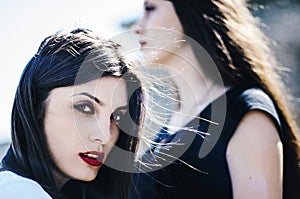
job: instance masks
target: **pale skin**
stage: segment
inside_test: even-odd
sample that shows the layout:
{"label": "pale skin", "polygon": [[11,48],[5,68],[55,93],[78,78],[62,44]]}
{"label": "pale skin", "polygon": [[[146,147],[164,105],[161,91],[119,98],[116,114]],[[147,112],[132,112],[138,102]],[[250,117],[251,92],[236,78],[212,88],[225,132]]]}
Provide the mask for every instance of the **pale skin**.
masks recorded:
{"label": "pale skin", "polygon": [[278,199],[282,198],[283,154],[282,144],[278,135],[277,130],[273,122],[268,115],[260,111],[252,111],[245,115],[234,134],[229,143],[226,156],[232,181],[233,191],[234,198],[253,199],[253,198],[266,199]]}
{"label": "pale skin", "polygon": [[[243,117],[228,145],[226,156],[232,182],[233,193],[234,199],[278,199],[282,198],[283,166],[283,151],[282,146],[277,129],[270,117],[265,113],[261,111],[251,111]],[[164,54],[159,56],[154,60],[165,65],[169,68],[171,73],[175,71],[174,82],[178,88],[181,102],[180,112],[186,115],[194,115],[199,113],[212,100],[223,94],[226,90],[220,88],[202,74],[200,64],[197,74],[195,68],[189,64],[183,61],[179,62],[178,57]],[[147,27],[162,27],[175,30],[179,32],[182,31],[182,27],[171,2],[164,0],[147,0],[144,5],[144,17],[136,24],[139,28],[135,31],[139,38],[147,38]],[[183,56],[188,58],[192,63],[196,63],[196,58],[192,51],[190,46],[187,42],[179,49],[173,49],[177,53],[184,52]],[[183,126],[188,122],[188,118],[179,117],[176,113],[171,119],[171,125],[174,124]],[[142,45],[141,50],[146,52],[147,42]],[[152,40],[147,44],[153,45]],[[207,89],[211,92],[208,96]],[[195,96],[194,98],[184,96]],[[160,38],[159,36],[153,37]]]}
{"label": "pale skin", "polygon": [[91,151],[99,152],[104,154],[103,158],[100,162],[104,163],[112,148],[118,139],[119,133],[117,126],[117,122],[112,116],[113,112],[117,117],[123,115],[127,110],[127,91],[125,81],[119,78],[109,77],[104,77],[80,85],[65,87],[60,87],[52,90],[46,101],[46,113],[44,121],[45,125],[45,132],[51,155],[57,168],[52,171],[55,177],[56,182],[60,188],[70,179],[75,179],[85,181],[90,181],[95,178],[101,166],[96,165],[91,165],[84,161],[79,154]]}

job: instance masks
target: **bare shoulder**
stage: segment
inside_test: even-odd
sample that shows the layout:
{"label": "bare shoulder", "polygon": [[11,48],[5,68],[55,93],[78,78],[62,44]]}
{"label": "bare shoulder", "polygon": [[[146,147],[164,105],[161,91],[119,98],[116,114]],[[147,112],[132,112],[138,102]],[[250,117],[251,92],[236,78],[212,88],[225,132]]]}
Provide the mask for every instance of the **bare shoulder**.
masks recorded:
{"label": "bare shoulder", "polygon": [[263,149],[263,148],[267,149],[268,145],[271,144],[271,145],[275,143],[280,142],[279,134],[275,125],[271,118],[265,113],[261,111],[257,110],[253,110],[246,114],[241,121],[237,128],[235,133],[230,141],[228,149],[229,151],[233,147],[243,144],[244,147],[245,142],[250,144],[245,145],[254,149],[259,150]]}
{"label": "bare shoulder", "polygon": [[226,156],[232,181],[234,198],[251,198],[255,197],[260,198],[281,198],[282,194],[282,176],[283,166],[282,144],[276,127],[269,115],[261,111],[253,110],[246,114],[241,121],[236,130],[228,145]]}

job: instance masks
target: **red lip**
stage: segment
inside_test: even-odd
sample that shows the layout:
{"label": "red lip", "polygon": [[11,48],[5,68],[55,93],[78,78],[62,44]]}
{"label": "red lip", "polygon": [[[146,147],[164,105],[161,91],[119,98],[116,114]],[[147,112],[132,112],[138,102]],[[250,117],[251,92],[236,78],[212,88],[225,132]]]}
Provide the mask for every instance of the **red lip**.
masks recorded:
{"label": "red lip", "polygon": [[91,151],[87,152],[79,153],[80,158],[85,162],[88,164],[92,166],[101,166],[103,163],[104,153],[95,151]]}

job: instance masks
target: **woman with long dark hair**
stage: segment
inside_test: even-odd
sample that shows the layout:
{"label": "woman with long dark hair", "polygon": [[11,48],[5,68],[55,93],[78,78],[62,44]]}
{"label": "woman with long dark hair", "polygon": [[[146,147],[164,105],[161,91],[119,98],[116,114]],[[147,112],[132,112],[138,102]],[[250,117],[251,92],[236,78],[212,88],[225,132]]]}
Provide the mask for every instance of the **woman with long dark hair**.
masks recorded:
{"label": "woman with long dark hair", "polygon": [[144,15],[137,23],[134,30],[139,39],[146,64],[152,67],[162,67],[168,70],[176,88],[179,102],[174,113],[167,121],[152,143],[152,147],[143,155],[141,168],[146,173],[136,176],[132,194],[132,198],[273,198],[295,199],[300,197],[299,143],[296,124],[291,113],[284,86],[276,72],[276,63],[269,48],[266,38],[260,30],[255,19],[247,8],[246,1],[241,0],[147,0],[144,3]]}
{"label": "woman with long dark hair", "polygon": [[[0,192],[1,198],[64,198],[69,193],[63,193],[62,188],[71,179],[83,181],[92,181],[97,175],[103,175],[105,182],[105,187],[98,187],[106,198],[127,198],[130,181],[130,169],[134,163],[136,147],[138,142],[139,123],[141,118],[142,94],[139,81],[133,73],[134,65],[121,56],[118,50],[119,46],[115,43],[102,39],[88,29],[76,29],[70,32],[59,32],[46,38],[41,44],[38,51],[29,62],[23,72],[16,93],[12,111],[12,143],[2,162],[3,169],[0,173]],[[81,198],[86,198],[83,190]]]}

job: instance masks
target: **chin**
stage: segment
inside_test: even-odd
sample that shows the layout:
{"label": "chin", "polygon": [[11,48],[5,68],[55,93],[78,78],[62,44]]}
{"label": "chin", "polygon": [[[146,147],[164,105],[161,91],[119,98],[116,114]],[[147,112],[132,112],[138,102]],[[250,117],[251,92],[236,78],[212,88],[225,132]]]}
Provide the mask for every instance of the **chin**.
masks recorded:
{"label": "chin", "polygon": [[88,182],[94,180],[95,179],[97,175],[89,175],[91,176],[86,176],[81,178],[77,178],[77,180]]}
{"label": "chin", "polygon": [[83,171],[80,173],[77,172],[75,176],[74,174],[74,179],[82,181],[87,181],[85,182],[91,181],[95,179],[98,173],[98,170],[92,170],[88,169],[87,171]]}

